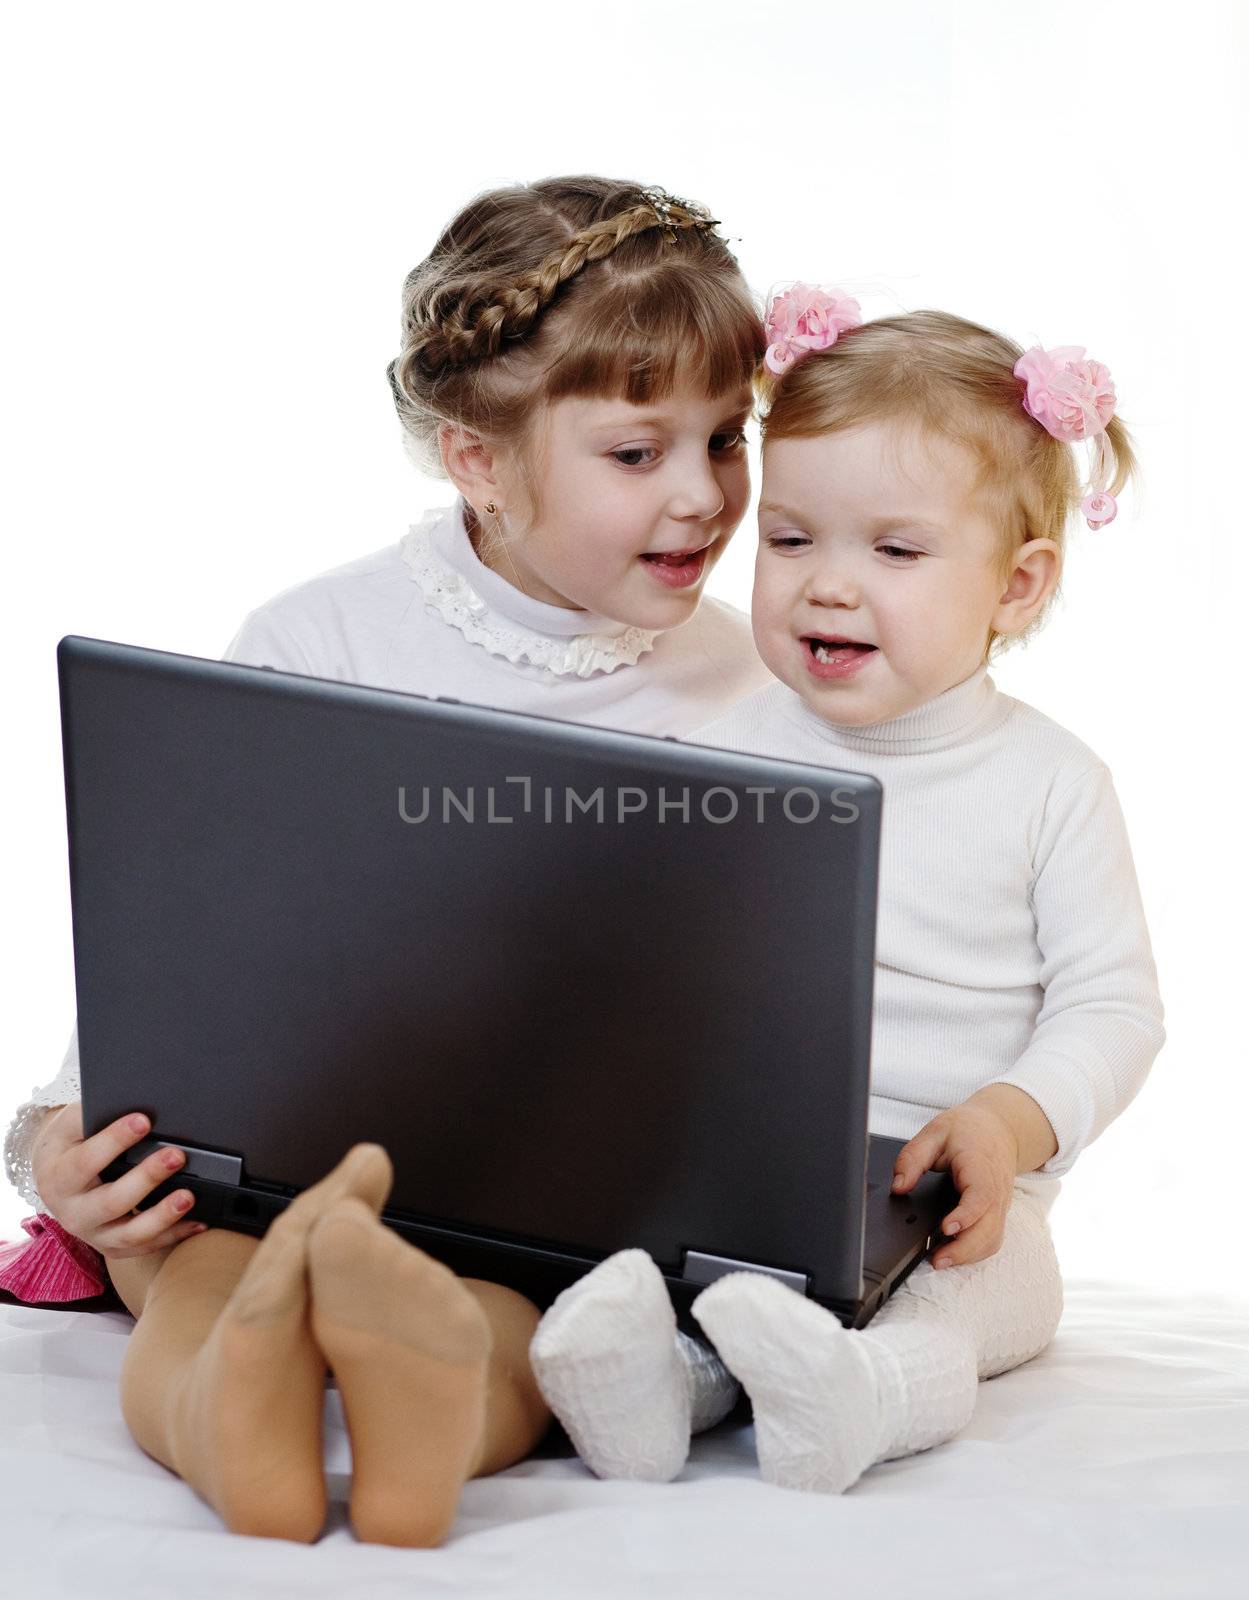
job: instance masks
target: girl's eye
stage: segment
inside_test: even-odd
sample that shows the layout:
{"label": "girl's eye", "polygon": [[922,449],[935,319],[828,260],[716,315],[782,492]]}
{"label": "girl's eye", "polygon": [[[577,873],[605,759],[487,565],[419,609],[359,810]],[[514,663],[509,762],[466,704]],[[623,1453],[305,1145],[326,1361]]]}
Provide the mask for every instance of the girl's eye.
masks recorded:
{"label": "girl's eye", "polygon": [[638,446],[611,452],[613,458],[623,466],[628,467],[637,467],[649,464],[649,459],[659,453],[651,447],[644,447]]}
{"label": "girl's eye", "polygon": [[747,437],[744,426],[728,430],[712,435],[709,443],[711,450],[715,453],[728,453],[738,449],[745,445]]}
{"label": "girl's eye", "polygon": [[770,547],[778,549],[787,548],[799,548],[809,544],[809,540],[801,536],[769,536],[767,542]]}
{"label": "girl's eye", "polygon": [[915,561],[921,553],[901,547],[891,546],[879,547],[883,552],[907,561]]}

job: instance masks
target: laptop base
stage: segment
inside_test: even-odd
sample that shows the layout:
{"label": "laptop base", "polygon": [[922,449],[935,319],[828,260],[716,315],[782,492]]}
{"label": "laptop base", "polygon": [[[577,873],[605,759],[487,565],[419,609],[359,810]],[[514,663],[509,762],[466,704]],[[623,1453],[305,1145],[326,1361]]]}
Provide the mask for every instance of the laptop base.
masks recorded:
{"label": "laptop base", "polygon": [[[871,1135],[869,1149],[863,1293],[857,1303],[811,1295],[847,1327],[862,1328],[936,1243],[940,1220],[958,1201],[957,1191],[946,1173],[927,1172],[909,1195],[895,1196],[890,1190],[894,1160],[906,1141]],[[518,1290],[542,1309],[598,1263],[596,1258],[555,1250],[535,1242],[482,1237],[387,1208],[381,1219],[402,1237],[464,1277],[485,1279]],[[188,1166],[155,1189],[140,1205],[145,1210],[179,1187],[196,1195],[193,1219],[259,1237],[295,1197],[295,1191],[257,1182],[241,1183],[242,1160],[197,1150],[189,1154]],[[724,1262],[689,1250],[687,1257],[697,1258],[697,1277],[664,1274],[681,1331],[705,1338],[690,1313],[692,1302],[713,1278],[733,1269],[766,1271],[797,1288],[800,1275],[742,1262]],[[105,1181],[118,1177],[164,1141],[148,1139],[103,1173]]]}

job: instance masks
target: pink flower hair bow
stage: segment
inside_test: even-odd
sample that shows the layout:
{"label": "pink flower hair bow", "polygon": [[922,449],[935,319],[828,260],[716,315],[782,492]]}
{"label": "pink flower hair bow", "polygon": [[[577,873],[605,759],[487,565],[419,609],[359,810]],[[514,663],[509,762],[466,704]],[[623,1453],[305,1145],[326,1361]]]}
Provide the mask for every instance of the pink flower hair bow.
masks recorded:
{"label": "pink flower hair bow", "polygon": [[862,324],[861,308],[856,300],[835,289],[830,291],[798,281],[788,291],[771,297],[764,321],[768,342],[764,360],[768,370],[779,377],[807,354],[831,348],[841,333]]}
{"label": "pink flower hair bow", "polygon": [[1080,507],[1091,530],[1108,525],[1117,515],[1117,503],[1106,487],[1113,466],[1105,431],[1115,412],[1117,397],[1111,375],[1103,364],[1086,358],[1085,347],[1057,347],[1048,351],[1038,345],[1025,353],[1014,366],[1014,375],[1026,385],[1022,404],[1027,412],[1060,442],[1077,444],[1087,441],[1092,445],[1090,480]]}

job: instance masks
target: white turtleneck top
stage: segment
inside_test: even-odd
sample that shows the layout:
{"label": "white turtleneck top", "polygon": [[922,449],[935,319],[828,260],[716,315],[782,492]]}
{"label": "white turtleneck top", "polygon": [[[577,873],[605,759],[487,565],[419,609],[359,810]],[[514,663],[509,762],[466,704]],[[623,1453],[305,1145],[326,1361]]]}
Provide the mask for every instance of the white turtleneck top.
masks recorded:
{"label": "white turtleneck top", "polygon": [[1036,709],[999,692],[984,667],[927,703],[882,723],[857,727],[826,723],[788,686],[776,682],[689,736],[695,743],[871,774],[883,787],[869,1127],[873,1133],[908,1139],[935,1115],[992,1082],[1014,1084],[1035,1099],[1053,1126],[1059,1147],[1034,1180],[1057,1179],[1137,1094],[1165,1037],[1157,977],[1126,829],[1110,773],[1091,748]]}
{"label": "white turtleneck top", "polygon": [[[228,649],[225,660],[334,680],[390,688],[641,733],[684,735],[771,680],[754,647],[749,619],[730,605],[706,596],[686,623],[666,631],[643,630],[608,618],[532,600],[482,564],[471,546],[460,503],[428,514],[399,542],[290,588],[249,614]],[[33,1092],[9,1126],[4,1145],[5,1171],[29,1205],[42,1210],[30,1166],[31,1148],[45,1109],[81,1098],[76,1028],[56,1079]]]}
{"label": "white turtleneck top", "polygon": [[645,733],[680,735],[728,710],[734,703],[772,680],[754,648],[748,617],[720,600],[705,596],[692,617],[674,629],[656,632],[532,599],[482,564],[469,540],[461,504],[428,515],[400,542],[287,590],[248,615],[225,659],[332,679],[431,695],[444,694],[472,703]]}

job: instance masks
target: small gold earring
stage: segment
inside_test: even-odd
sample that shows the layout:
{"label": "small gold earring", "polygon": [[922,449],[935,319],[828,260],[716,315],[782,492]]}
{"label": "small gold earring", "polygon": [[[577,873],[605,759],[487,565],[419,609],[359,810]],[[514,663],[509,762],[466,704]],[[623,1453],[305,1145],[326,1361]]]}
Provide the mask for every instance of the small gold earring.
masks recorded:
{"label": "small gold earring", "polygon": [[492,516],[496,515],[497,511],[496,505],[492,500],[486,503],[484,508],[487,514]]}

